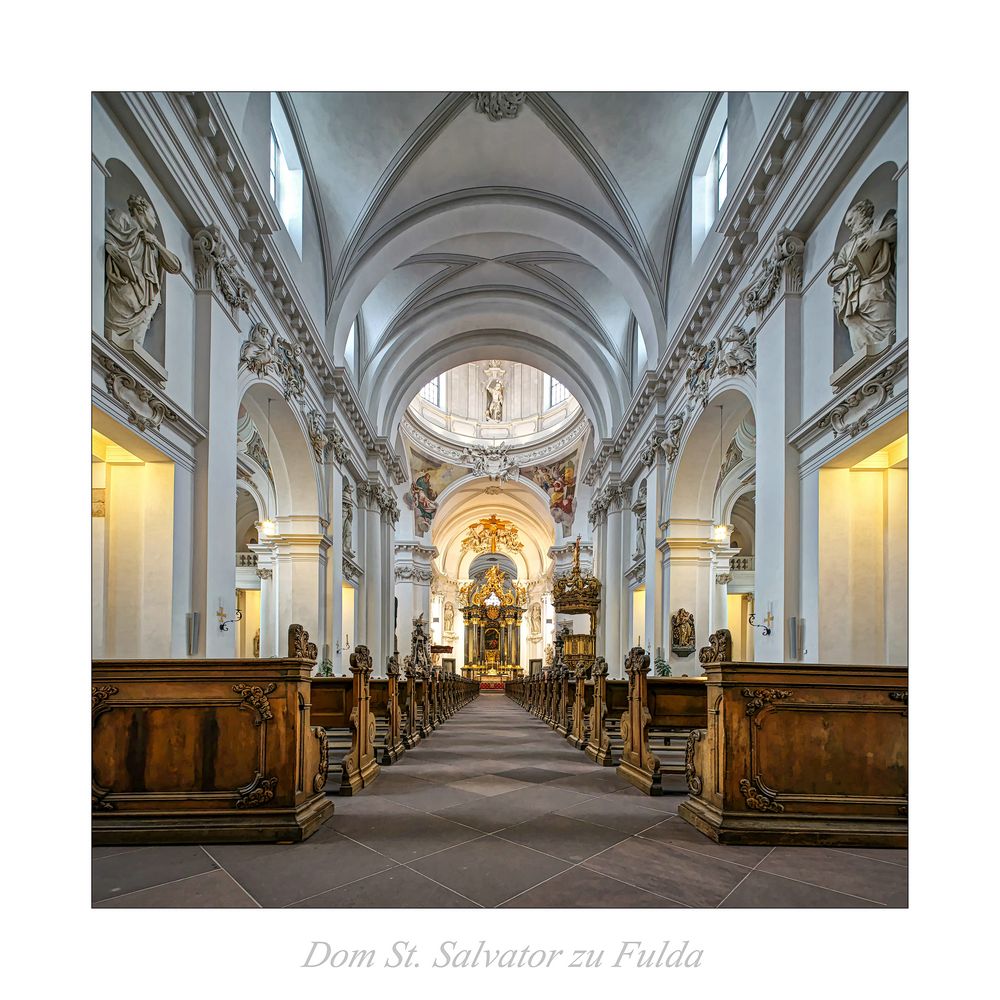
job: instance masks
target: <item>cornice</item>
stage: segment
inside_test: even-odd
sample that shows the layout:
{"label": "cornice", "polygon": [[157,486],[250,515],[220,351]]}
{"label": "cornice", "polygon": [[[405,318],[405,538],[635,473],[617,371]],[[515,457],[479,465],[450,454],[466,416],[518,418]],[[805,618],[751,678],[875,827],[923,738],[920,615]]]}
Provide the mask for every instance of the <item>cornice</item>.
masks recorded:
{"label": "cornice", "polygon": [[[589,432],[589,421],[581,409],[571,427],[548,441],[537,442],[518,448],[515,439],[505,439],[501,442],[484,440],[475,442],[478,445],[490,445],[507,444],[507,454],[518,467],[525,468],[537,462],[549,462],[573,453]],[[441,459],[455,465],[472,466],[465,457],[468,453],[468,446],[459,446],[437,435],[423,426],[417,426],[407,412],[400,423],[404,439],[419,451],[428,453],[429,457]]]}
{"label": "cornice", "polygon": [[895,396],[895,386],[905,378],[908,370],[908,341],[904,340],[890,347],[862,372],[848,382],[832,401],[789,433],[786,441],[799,451],[827,434],[835,438],[844,436],[849,440],[868,430],[873,419]]}
{"label": "cornice", "polygon": [[[161,387],[155,385],[126,356],[103,337],[92,331],[92,364],[95,371],[99,372],[107,390],[99,392],[107,404],[103,407],[110,414],[123,416],[141,432],[158,431],[164,419],[190,445],[195,445],[207,436],[207,429],[178,406]],[[140,409],[128,400],[134,394],[138,403],[140,394],[145,405]],[[143,415],[148,408],[152,418]]]}

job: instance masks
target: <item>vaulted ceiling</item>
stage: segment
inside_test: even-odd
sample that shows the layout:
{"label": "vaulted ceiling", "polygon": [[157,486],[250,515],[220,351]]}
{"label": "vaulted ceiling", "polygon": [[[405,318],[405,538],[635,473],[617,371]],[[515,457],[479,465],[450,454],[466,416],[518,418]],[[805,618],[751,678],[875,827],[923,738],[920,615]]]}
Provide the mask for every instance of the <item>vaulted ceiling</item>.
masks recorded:
{"label": "vaulted ceiling", "polygon": [[349,331],[358,317],[365,344],[359,367],[361,392],[384,433],[391,434],[407,402],[428,378],[456,364],[496,356],[541,367],[567,383],[602,436],[608,434],[629,399],[633,330],[640,326],[647,366],[654,366],[667,337],[663,311],[665,257],[690,157],[714,94],[703,93],[529,93],[515,116],[494,120],[478,109],[471,93],[308,93],[288,94],[312,173],[328,254],[328,339],[337,364],[343,364]]}

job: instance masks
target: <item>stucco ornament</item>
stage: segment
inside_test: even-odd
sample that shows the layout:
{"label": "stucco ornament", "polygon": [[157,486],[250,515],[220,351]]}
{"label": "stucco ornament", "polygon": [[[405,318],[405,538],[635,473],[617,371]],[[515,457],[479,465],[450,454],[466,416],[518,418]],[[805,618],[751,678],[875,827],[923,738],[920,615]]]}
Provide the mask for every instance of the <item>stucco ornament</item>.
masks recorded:
{"label": "stucco ornament", "polygon": [[848,329],[853,350],[857,352],[869,345],[881,346],[895,334],[896,289],[895,281],[897,225],[895,209],[887,211],[876,229],[874,204],[864,198],[849,209],[844,220],[852,234],[837,253],[836,261],[827,276],[828,283],[834,287],[834,304],[838,318]]}
{"label": "stucco ornament", "polygon": [[719,366],[727,375],[742,375],[755,368],[756,358],[756,331],[748,331],[739,325],[733,325],[722,339],[719,358]]}
{"label": "stucco ornament", "polygon": [[506,118],[511,119],[517,117],[518,113],[526,98],[526,92],[475,92],[475,111],[486,114],[491,121],[499,121]]}
{"label": "stucco ornament", "polygon": [[154,210],[143,196],[133,195],[128,198],[128,212],[108,209],[105,225],[105,299],[104,320],[105,332],[116,345],[128,348],[141,348],[152,318],[160,304],[163,273],[178,274],[181,270],[181,261],[160,242],[155,234],[157,220]]}
{"label": "stucco ornament", "polygon": [[513,458],[508,455],[509,442],[500,442],[494,445],[476,445],[468,447],[462,453],[461,460],[471,465],[473,473],[478,476],[485,476],[496,482],[507,482],[517,477],[519,470]]}

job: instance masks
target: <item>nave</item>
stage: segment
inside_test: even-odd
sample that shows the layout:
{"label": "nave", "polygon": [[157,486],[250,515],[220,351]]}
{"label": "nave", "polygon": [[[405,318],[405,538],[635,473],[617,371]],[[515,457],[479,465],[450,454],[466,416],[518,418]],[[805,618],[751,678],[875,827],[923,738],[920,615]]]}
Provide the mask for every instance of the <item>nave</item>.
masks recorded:
{"label": "nave", "polygon": [[94,847],[93,901],[99,907],[823,907],[906,907],[908,851],[889,849],[727,846],[717,845],[675,815],[685,798],[683,777],[663,777],[664,795],[646,796],[611,769],[598,767],[554,731],[502,694],[483,693],[355,796],[337,796],[335,814],[307,841],[291,845],[253,844]]}

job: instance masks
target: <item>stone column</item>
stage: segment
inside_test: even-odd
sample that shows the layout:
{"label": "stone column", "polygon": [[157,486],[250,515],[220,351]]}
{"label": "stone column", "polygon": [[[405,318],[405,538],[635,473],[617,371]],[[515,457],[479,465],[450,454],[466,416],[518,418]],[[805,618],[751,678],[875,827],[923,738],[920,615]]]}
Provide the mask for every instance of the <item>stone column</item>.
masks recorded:
{"label": "stone column", "polygon": [[758,662],[787,662],[790,658],[787,622],[790,616],[799,616],[799,501],[800,495],[799,454],[787,441],[789,433],[801,423],[801,294],[786,289],[757,334],[756,480],[755,569],[755,605],[758,621],[770,611],[774,617],[769,637],[758,631],[755,636],[755,655]]}
{"label": "stone column", "polygon": [[605,621],[605,656],[609,665],[609,677],[624,678],[624,659],[626,642],[622,639],[630,630],[624,620],[628,613],[627,602],[620,599],[624,586],[623,548],[625,495],[620,482],[614,482],[608,486],[608,505],[604,529],[606,533],[606,561],[602,591],[602,609]]}
{"label": "stone column", "polygon": [[192,609],[202,614],[198,655],[210,657],[233,657],[233,632],[220,631],[216,614],[220,598],[228,617],[232,617],[235,594],[234,526],[236,515],[236,425],[239,400],[237,381],[241,340],[240,313],[249,307],[250,289],[233,270],[227,276],[234,284],[225,286],[233,301],[226,300],[218,281],[219,267],[225,267],[225,252],[217,228],[195,234],[195,374],[194,417],[206,427],[207,434],[195,449],[194,518],[194,579]]}
{"label": "stone column", "polygon": [[274,548],[274,565],[276,584],[279,641],[293,623],[302,624],[310,636],[310,641],[317,636],[322,636],[322,598],[325,587],[326,567],[330,542],[319,519],[313,516],[293,516],[275,518],[278,532],[271,540]]}
{"label": "stone column", "polygon": [[[664,560],[664,626],[664,650],[674,676],[700,675],[701,669],[697,654],[698,648],[707,644],[712,613],[713,572],[716,543],[712,536],[713,522],[709,520],[686,518],[670,518],[665,523],[666,536],[660,543]],[[696,636],[694,653],[684,656],[672,652],[670,619],[682,607],[694,616]]]}
{"label": "stone column", "polygon": [[648,637],[651,658],[654,662],[659,650],[667,658],[669,641],[665,634],[664,621],[661,611],[663,600],[663,555],[657,544],[659,540],[658,533],[659,518],[666,478],[666,468],[662,451],[658,449],[653,465],[646,479],[645,552],[645,612],[644,635]]}
{"label": "stone column", "polygon": [[257,556],[256,572],[260,581],[260,658],[268,658],[285,655],[286,651],[280,649],[279,640],[277,602],[275,596],[274,579],[275,549],[269,540],[248,546]]}
{"label": "stone column", "polygon": [[395,561],[393,574],[395,598],[398,602],[395,641],[401,651],[408,651],[413,619],[422,614],[431,635],[431,582],[433,574],[432,560],[439,554],[436,547],[423,544],[415,539],[394,542]]}

